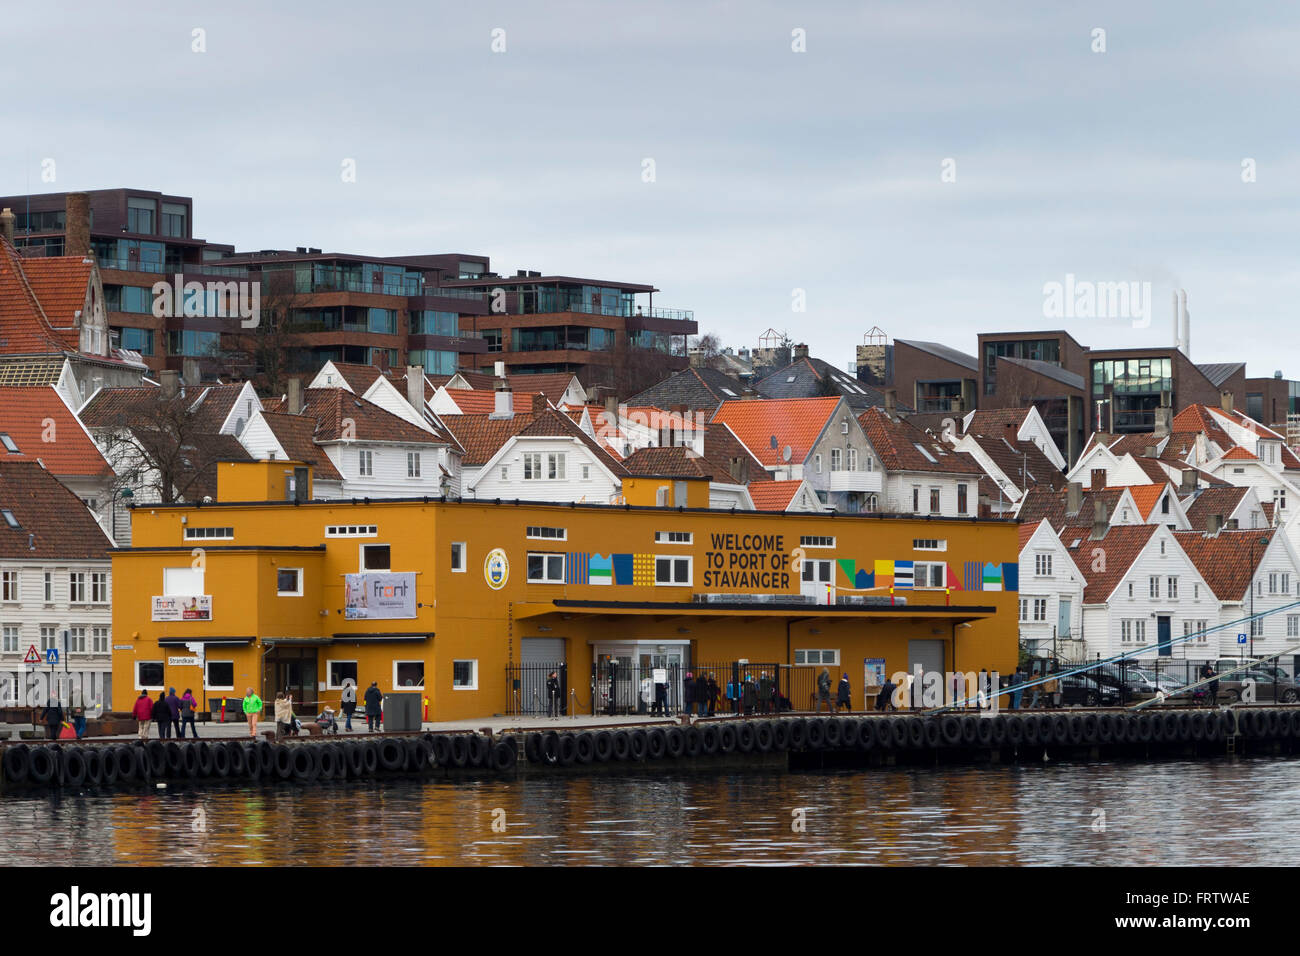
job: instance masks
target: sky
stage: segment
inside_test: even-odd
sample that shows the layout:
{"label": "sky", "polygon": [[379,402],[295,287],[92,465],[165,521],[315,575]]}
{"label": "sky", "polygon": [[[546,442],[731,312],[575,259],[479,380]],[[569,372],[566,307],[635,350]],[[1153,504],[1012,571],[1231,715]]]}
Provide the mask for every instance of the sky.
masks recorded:
{"label": "sky", "polygon": [[[243,250],[302,246],[369,255],[484,253],[502,275],[519,269],[656,285],[655,306],[693,310],[701,333],[716,332],[727,346],[754,346],[769,327],[788,332],[818,357],[846,367],[869,328],[974,352],[976,332],[1062,327],[1094,349],[1171,344],[1171,289],[1187,289],[1195,362],[1247,361],[1249,374],[1300,378],[1299,131],[1300,6],[1281,4],[1142,3],[776,2],[316,3],[171,2],[29,4],[5,11],[5,136],[0,137],[0,195],[131,186],[194,197],[194,235]],[[1151,308],[1118,314],[1051,316],[1045,286],[1086,283],[1150,283]]]}

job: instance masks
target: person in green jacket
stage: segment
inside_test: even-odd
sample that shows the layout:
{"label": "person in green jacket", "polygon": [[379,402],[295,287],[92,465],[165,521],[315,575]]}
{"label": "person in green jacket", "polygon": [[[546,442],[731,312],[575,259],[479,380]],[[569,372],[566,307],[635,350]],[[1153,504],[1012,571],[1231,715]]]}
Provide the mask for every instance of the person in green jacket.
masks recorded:
{"label": "person in green jacket", "polygon": [[243,701],[243,710],[247,718],[251,736],[255,738],[257,734],[257,723],[264,706],[262,701],[250,687],[246,690],[246,695]]}

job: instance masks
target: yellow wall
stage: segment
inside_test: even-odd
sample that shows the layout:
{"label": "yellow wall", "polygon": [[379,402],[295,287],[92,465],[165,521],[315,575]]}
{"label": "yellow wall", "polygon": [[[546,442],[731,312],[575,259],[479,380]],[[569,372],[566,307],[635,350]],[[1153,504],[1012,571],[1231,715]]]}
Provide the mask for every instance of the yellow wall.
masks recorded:
{"label": "yellow wall", "polygon": [[[686,511],[645,508],[380,500],[367,503],[331,502],[138,507],[133,514],[133,550],[114,554],[114,642],[132,649],[114,652],[115,707],[124,710],[135,696],[134,661],[187,654],[184,649],[158,650],[159,638],[254,637],[248,646],[212,648],[208,658],[235,660],[237,694],[251,684],[262,694],[261,666],[267,638],[313,638],[334,642],[318,646],[318,677],[324,679],[329,658],[357,659],[359,683],[393,690],[393,660],[424,660],[431,719],[462,719],[504,712],[508,701],[506,663],[519,661],[522,637],[565,637],[572,680],[585,702],[594,641],[688,639],[693,662],[722,662],[743,658],[787,664],[797,648],[836,648],[858,696],[865,657],[885,657],[888,672],[908,669],[907,640],[920,638],[946,641],[945,666],[961,670],[1012,670],[1017,650],[1017,594],[1005,591],[897,591],[911,607],[926,605],[934,614],[887,620],[839,617],[811,606],[780,616],[758,609],[698,615],[654,607],[619,616],[560,608],[537,618],[531,613],[557,599],[653,604],[691,602],[693,594],[799,593],[799,575],[791,566],[802,535],[834,537],[834,548],[806,550],[808,558],[854,560],[857,568],[874,569],[876,560],[943,560],[961,582],[965,562],[1015,563],[1018,547],[1015,524],[988,521]],[[393,572],[414,572],[418,607],[415,619],[345,620],[343,575],[357,572],[362,544],[389,544]],[[526,579],[529,550],[577,555],[632,555],[633,584],[529,583]],[[163,568],[203,563],[214,618],[207,622],[152,622],[150,597],[162,594]],[[658,554],[692,557],[690,587],[654,586],[654,559]],[[452,661],[478,660],[478,689],[452,689]],[[276,569],[303,568],[303,597],[276,594]],[[997,613],[962,628],[944,614],[970,605],[993,606]],[[502,588],[489,587],[484,560],[499,547],[509,563]],[[233,527],[233,540],[186,542],[183,527]],[[166,684],[201,689],[198,668],[168,668]],[[326,525],[375,525],[375,537],[325,537]],[[563,527],[565,540],[528,540],[528,526]],[[395,633],[436,635],[412,643],[348,635]],[[690,544],[655,544],[655,533],[672,531],[694,535]],[[944,552],[914,552],[916,538],[946,540]],[[464,571],[450,570],[453,541],[465,545]],[[840,595],[850,583],[837,564],[833,568]],[[758,565],[758,580],[736,579]],[[320,694],[337,706],[338,690]]]}
{"label": "yellow wall", "polygon": [[[665,504],[669,507],[707,508],[709,504],[709,480],[705,478],[656,477],[646,476],[628,476],[622,480],[622,491],[624,500],[630,505],[653,507],[658,503],[658,494],[661,489],[666,489]],[[686,500],[677,500],[676,487],[680,484],[686,487]]]}

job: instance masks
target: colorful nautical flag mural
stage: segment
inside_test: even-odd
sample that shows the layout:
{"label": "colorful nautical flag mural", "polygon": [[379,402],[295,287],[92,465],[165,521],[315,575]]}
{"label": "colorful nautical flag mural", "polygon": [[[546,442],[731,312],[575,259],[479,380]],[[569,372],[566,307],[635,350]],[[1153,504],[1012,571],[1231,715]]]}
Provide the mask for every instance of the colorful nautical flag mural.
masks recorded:
{"label": "colorful nautical flag mural", "polygon": [[1001,564],[987,563],[983,566],[982,579],[982,589],[986,591],[998,591],[1002,590],[1003,578]]}
{"label": "colorful nautical flag mural", "polygon": [[611,555],[615,582],[619,585],[630,585],[634,583],[633,576],[633,554],[615,554]]}
{"label": "colorful nautical flag mural", "polygon": [[592,554],[589,561],[589,579],[587,583],[594,585],[609,585],[613,583],[612,562],[612,557],[603,557],[598,554]]}
{"label": "colorful nautical flag mural", "polygon": [[874,588],[874,574],[868,572],[864,569],[858,569],[856,573],[855,583],[855,587],[860,590],[866,590]]}
{"label": "colorful nautical flag mural", "polygon": [[646,553],[633,554],[633,583],[642,586],[655,586],[655,555]]}
{"label": "colorful nautical flag mural", "polygon": [[914,565],[912,561],[903,561],[897,560],[893,562],[894,568],[894,574],[893,585],[895,589],[912,589],[914,580]]}
{"label": "colorful nautical flag mural", "polygon": [[959,577],[951,564],[945,564],[945,586],[950,589],[957,590],[964,590],[963,582]]}
{"label": "colorful nautical flag mural", "polygon": [[850,587],[854,586],[856,571],[856,559],[838,559],[837,563],[847,582]]}
{"label": "colorful nautical flag mural", "polygon": [[588,583],[590,561],[591,557],[590,553],[583,552],[571,553],[567,555],[566,563],[565,580],[566,584],[584,584]]}

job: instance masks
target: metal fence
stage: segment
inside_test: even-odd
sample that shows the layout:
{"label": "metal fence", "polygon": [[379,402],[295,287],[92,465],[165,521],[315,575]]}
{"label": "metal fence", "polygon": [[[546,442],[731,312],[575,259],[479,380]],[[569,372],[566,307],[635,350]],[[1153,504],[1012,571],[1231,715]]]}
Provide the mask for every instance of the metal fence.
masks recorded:
{"label": "metal fence", "polygon": [[[572,697],[569,686],[569,673],[567,665],[562,662],[539,663],[509,664],[506,669],[508,699],[506,713],[510,715],[549,716],[567,716],[572,709]],[[555,684],[551,683],[551,674],[555,674]]]}
{"label": "metal fence", "polygon": [[[1289,667],[1269,661],[1259,662],[1236,658],[1182,659],[1156,658],[1075,664],[1047,659],[1031,659],[1028,670],[1031,680],[1083,666],[1086,670],[1064,679],[1066,697],[1083,698],[1077,702],[1124,706],[1162,696],[1172,704],[1202,705],[1228,703],[1251,698],[1259,702],[1294,702],[1300,699],[1300,689]],[[1032,706],[1035,688],[1029,688],[1021,694],[1022,706]],[[1051,704],[1044,689],[1039,687],[1039,704]],[[1208,663],[1216,683],[1195,687],[1210,679],[1205,668]],[[1007,687],[1006,675],[1001,683]]]}

